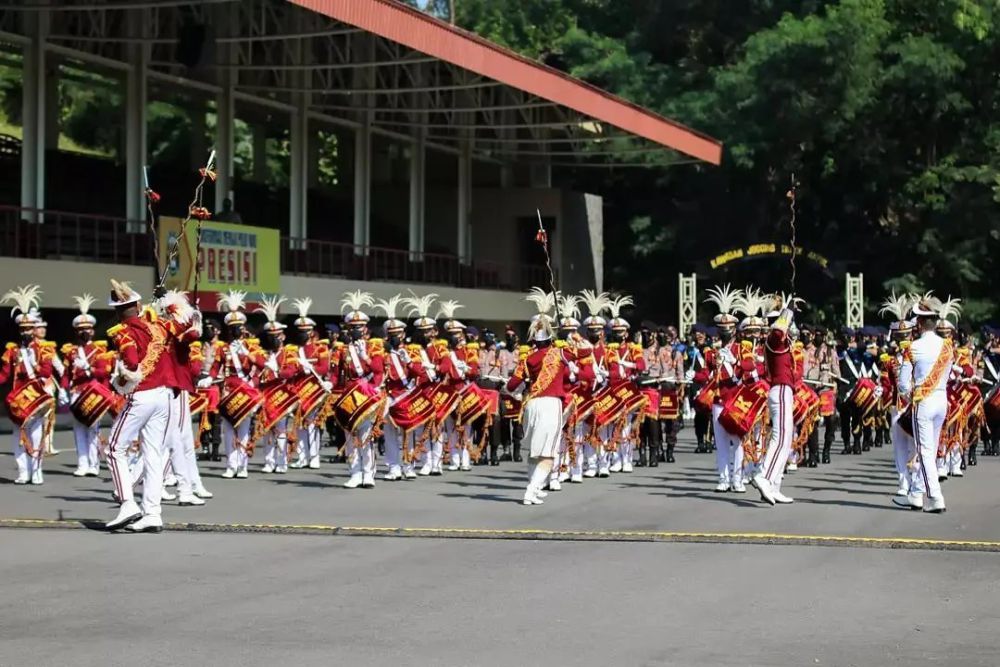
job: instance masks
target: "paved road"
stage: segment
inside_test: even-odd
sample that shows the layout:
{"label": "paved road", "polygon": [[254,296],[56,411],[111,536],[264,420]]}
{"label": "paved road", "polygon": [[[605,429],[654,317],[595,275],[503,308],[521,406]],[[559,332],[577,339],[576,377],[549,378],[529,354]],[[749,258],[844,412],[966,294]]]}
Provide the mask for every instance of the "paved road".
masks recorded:
{"label": "paved road", "polygon": [[1000,606],[995,554],[744,545],[626,544],[430,540],[173,533],[159,536],[114,536],[88,531],[7,530],[0,537],[10,548],[0,550],[0,576],[5,583],[0,616],[0,664],[44,666],[172,665],[424,665],[428,666],[593,665],[788,665],[995,665]]}
{"label": "paved road", "polygon": [[[123,665],[127,664],[320,665],[349,661],[363,665],[908,665],[995,665],[1000,612],[996,554],[825,547],[333,537],[168,532],[158,536],[107,535],[93,530],[0,530],[0,570],[6,599],[0,609],[0,665]],[[346,491],[342,466],[230,481],[218,479],[219,466],[206,466],[206,480],[217,495],[205,508],[164,507],[170,521],[508,529],[721,531],[1000,540],[1000,495],[994,483],[1000,460],[985,459],[964,478],[945,483],[949,512],[938,516],[896,510],[889,500],[895,484],[888,448],[858,457],[836,457],[832,465],[791,474],[783,488],[799,500],[790,507],[765,507],[752,495],[712,494],[712,457],[690,453],[691,444],[683,441],[678,464],[568,487],[537,508],[519,505],[524,470],[511,464],[404,484],[381,483],[374,491]],[[44,487],[0,486],[0,517],[103,519],[113,514],[109,481],[72,478],[73,457],[65,452],[49,462]],[[57,448],[70,449],[69,433],[57,435]],[[13,467],[9,456],[0,456],[0,472]]]}
{"label": "paved road", "polygon": [[[343,465],[326,465],[320,470],[291,471],[283,476],[252,473],[248,480],[222,480],[220,463],[203,466],[207,486],[217,494],[204,508],[164,507],[165,520],[230,523],[319,524],[342,526],[491,528],[496,529],[529,528],[557,530],[634,530],[784,533],[818,535],[912,537],[963,540],[1000,540],[1000,493],[995,485],[1000,459],[983,457],[967,476],[943,484],[949,509],[943,516],[904,511],[890,503],[895,484],[890,448],[874,449],[861,457],[835,455],[832,464],[815,469],[804,469],[788,475],[782,489],[797,499],[793,506],[764,506],[752,489],[744,495],[713,493],[713,456],[692,454],[693,444],[683,441],[677,463],[577,485],[566,484],[562,492],[551,494],[543,507],[520,506],[526,468],[511,463],[404,483],[379,483],[375,490],[347,490],[340,487],[346,479]],[[57,434],[57,448],[68,450],[47,462],[46,484],[40,487],[22,487],[0,482],[0,517],[103,519],[114,515],[108,475],[102,480],[72,478],[74,463],[70,433]],[[9,456],[0,456],[0,475],[11,473],[14,464]]]}

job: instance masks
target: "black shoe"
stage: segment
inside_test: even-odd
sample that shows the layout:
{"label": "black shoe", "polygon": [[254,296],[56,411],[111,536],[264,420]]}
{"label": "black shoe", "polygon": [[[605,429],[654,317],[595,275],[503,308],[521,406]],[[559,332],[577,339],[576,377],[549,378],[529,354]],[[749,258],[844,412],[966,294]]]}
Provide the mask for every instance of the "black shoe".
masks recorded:
{"label": "black shoe", "polygon": [[524,462],[523,461],[523,460],[519,453],[513,457],[513,462],[518,463]]}
{"label": "black shoe", "polygon": [[667,457],[664,451],[662,449],[659,451],[658,458],[659,462],[665,462],[667,461]]}
{"label": "black shoe", "polygon": [[830,452],[828,451],[824,451],[822,455],[821,462],[824,464],[829,464],[831,461],[830,456]]}
{"label": "black shoe", "polygon": [[[839,453],[842,455],[848,455],[852,454],[852,450],[849,446],[845,446],[843,450]],[[827,457],[828,459],[828,454]]]}
{"label": "black shoe", "polygon": [[862,451],[870,451],[872,445],[866,444],[862,446]]}
{"label": "black shoe", "polygon": [[673,453],[668,453],[666,457],[666,462],[669,463],[674,463],[675,459]]}
{"label": "black shoe", "polygon": [[706,447],[703,443],[699,443],[696,447],[695,452],[696,453],[698,454],[707,453]]}
{"label": "black shoe", "polygon": [[655,457],[651,457],[649,463],[649,467],[658,467],[659,465],[659,457],[653,456]]}

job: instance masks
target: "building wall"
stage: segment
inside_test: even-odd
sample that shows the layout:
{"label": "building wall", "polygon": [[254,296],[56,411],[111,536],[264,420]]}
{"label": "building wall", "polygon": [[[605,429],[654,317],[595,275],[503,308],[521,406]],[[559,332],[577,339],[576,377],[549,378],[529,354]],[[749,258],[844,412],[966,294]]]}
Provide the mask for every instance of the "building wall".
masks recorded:
{"label": "building wall", "polygon": [[[281,291],[290,297],[311,296],[314,301],[313,312],[317,315],[337,315],[340,311],[340,302],[343,292],[361,289],[372,292],[377,298],[387,298],[410,289],[421,295],[431,292],[438,293],[441,299],[456,299],[465,306],[457,313],[463,318],[486,321],[521,321],[529,319],[534,312],[520,293],[452,288],[444,286],[406,283],[381,283],[281,275]],[[110,288],[109,278],[127,281],[144,296],[149,297],[153,290],[154,276],[151,268],[81,262],[4,258],[0,263],[0,289],[4,290],[26,284],[39,284],[42,290],[42,310],[76,308],[71,297],[89,292],[98,298],[95,308],[103,310]]]}

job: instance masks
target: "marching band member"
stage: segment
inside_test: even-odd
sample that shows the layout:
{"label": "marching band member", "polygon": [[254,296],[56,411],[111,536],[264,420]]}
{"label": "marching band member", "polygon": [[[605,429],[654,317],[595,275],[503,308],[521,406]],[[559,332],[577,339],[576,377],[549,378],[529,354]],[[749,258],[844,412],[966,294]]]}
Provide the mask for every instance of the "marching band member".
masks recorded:
{"label": "marching band member", "polygon": [[981,430],[984,443],[984,456],[1000,456],[1000,410],[997,409],[1000,383],[1000,345],[998,345],[998,333],[996,329],[990,326],[985,326],[982,332],[982,353],[980,357],[981,371],[980,375],[982,383],[989,388],[984,399],[985,407],[985,417],[984,424]]}
{"label": "marching band member", "polygon": [[[415,383],[414,391],[420,392],[424,397],[428,397],[438,379],[437,367],[430,357],[433,350],[431,334],[435,327],[435,320],[428,314],[438,294],[431,293],[419,298],[411,290],[411,296],[403,298],[402,303],[408,307],[408,314],[414,316],[412,342],[406,347],[411,361],[409,372]],[[420,476],[437,475],[441,474],[441,464],[443,456],[443,447],[441,441],[433,434],[436,427],[432,411],[429,419],[421,419],[419,423],[412,428],[412,446],[403,441],[404,453],[409,445],[411,461],[415,462],[417,456],[422,456],[424,461],[419,472]],[[413,479],[412,467],[409,472],[404,471],[404,479]]]}
{"label": "marching band member", "polygon": [[391,418],[393,407],[416,390],[416,383],[410,378],[410,366],[415,362],[404,344],[406,325],[403,321],[397,318],[397,308],[405,301],[400,293],[387,300],[376,300],[375,307],[381,309],[387,319],[383,326],[387,349],[384,358],[385,387],[388,398],[386,410],[390,418],[384,425],[383,429],[385,452],[385,461],[388,469],[384,476],[385,481],[395,481],[415,478],[413,453],[406,441],[409,436]]}
{"label": "marching band member", "polygon": [[794,501],[780,492],[781,479],[791,450],[793,431],[793,391],[797,383],[789,333],[794,317],[792,309],[794,298],[783,298],[776,310],[768,314],[776,316],[765,342],[767,374],[770,384],[768,395],[768,408],[771,425],[771,433],[761,467],[752,479],[752,483],[759,491],[763,500],[773,505],[790,503]]}
{"label": "marching band member", "polygon": [[[955,360],[949,373],[948,384],[948,395],[953,394],[965,379],[973,375],[971,368],[959,363],[958,348],[955,343],[956,323],[961,313],[961,300],[950,297],[941,303],[936,331],[940,337],[950,342],[954,353]],[[961,469],[964,444],[956,432],[958,428],[948,428],[948,424],[958,421],[961,417],[954,414],[955,408],[949,400],[949,409],[942,432],[937,465],[939,479],[943,481],[949,476],[960,477],[964,474]]]}
{"label": "marching band member", "polygon": [[549,490],[560,491],[562,482],[581,483],[585,444],[589,414],[585,406],[594,404],[588,399],[592,396],[593,360],[590,346],[579,334],[580,323],[578,319],[580,297],[575,295],[559,295],[557,299],[558,305],[558,340],[555,342],[570,370],[570,384],[564,405],[564,416],[567,420],[558,458],[555,462],[549,483]]}
{"label": "marching band member", "polygon": [[374,446],[375,429],[381,421],[384,405],[380,398],[383,375],[380,369],[373,367],[367,339],[369,316],[360,309],[374,306],[371,294],[359,291],[345,293],[341,305],[341,311],[348,310],[344,317],[344,326],[348,328],[348,341],[338,371],[339,386],[344,387],[344,393],[337,404],[343,410],[341,424],[347,433],[346,457],[349,465],[350,479],[344,484],[346,488],[374,488],[376,468]]}
{"label": "marching band member", "polygon": [[214,461],[219,460],[219,450],[221,443],[221,428],[219,410],[220,391],[223,378],[223,368],[227,350],[226,344],[221,340],[219,324],[213,320],[206,320],[203,324],[203,339],[199,355],[202,365],[196,383],[198,393],[204,396],[206,403],[204,407],[206,426],[200,433],[201,458]]}
{"label": "marching band member", "polygon": [[[500,424],[500,442],[504,452],[503,458],[518,463],[522,461],[520,446],[522,435],[520,417],[520,402],[506,391],[501,397]],[[498,373],[504,384],[509,380],[518,364],[520,343],[517,332],[508,324],[505,331],[504,347],[497,352],[498,368]]]}
{"label": "marching band member", "polygon": [[257,380],[262,397],[262,406],[257,415],[258,422],[256,430],[265,440],[265,463],[260,472],[284,474],[288,471],[289,451],[293,443],[301,450],[309,445],[300,439],[305,429],[296,431],[292,416],[298,406],[298,399],[291,385],[292,379],[302,376],[301,357],[301,348],[293,344],[285,344],[285,325],[279,321],[279,311],[286,298],[277,296],[269,297],[262,295],[260,304],[256,312],[263,312],[267,319],[263,329],[263,339],[260,347],[254,350],[251,359],[258,373]]}
{"label": "marching band member", "polygon": [[[447,337],[446,343],[440,346],[441,351],[437,363],[437,369],[441,384],[452,387],[455,394],[460,395],[468,385],[469,364],[459,357],[464,342],[463,337],[464,324],[455,318],[455,310],[463,306],[452,300],[440,301],[438,318],[445,318],[444,329]],[[468,443],[471,437],[468,425],[459,424],[455,410],[459,401],[454,401],[451,409],[444,415],[439,413],[438,418],[441,426],[440,435],[442,447],[447,444],[450,456],[449,471],[461,470],[466,471],[471,470],[471,464]]]}
{"label": "marching band member", "polygon": [[[299,316],[294,322],[296,329],[298,361],[302,377],[311,376],[321,383],[327,382],[326,378],[330,372],[330,350],[326,341],[318,340],[315,334],[316,322],[307,316],[312,304],[311,297],[293,301]],[[320,468],[320,450],[322,435],[321,426],[318,422],[319,413],[323,406],[322,402],[308,414],[303,414],[299,430],[297,443],[298,449],[298,460],[289,466],[295,468],[302,468],[307,466],[312,469]]]}
{"label": "marching band member", "polygon": [[34,331],[37,320],[31,309],[37,306],[41,291],[37,285],[28,285],[5,293],[0,299],[4,303],[15,303],[11,312],[19,329],[20,342],[7,344],[0,363],[0,386],[12,381],[11,390],[6,399],[8,410],[17,427],[13,434],[13,447],[18,473],[14,484],[44,484],[42,466],[45,452],[46,430],[51,430],[55,407],[53,398],[45,385],[54,378],[53,362],[56,356],[54,349],[41,345],[35,340]]}
{"label": "marching band member", "polygon": [[942,337],[935,332],[940,314],[941,302],[928,292],[911,309],[916,319],[919,336],[909,347],[909,355],[905,356],[900,371],[900,392],[910,395],[914,439],[920,474],[913,477],[909,494],[904,498],[896,496],[892,502],[907,508],[933,513],[945,512],[946,507],[937,474],[936,460],[942,428],[948,409],[947,386],[954,357],[952,342]]}
{"label": "marching band member", "polygon": [[[170,290],[156,302],[156,308],[167,322],[173,322],[181,333],[177,339],[171,339],[165,354],[174,365],[175,391],[171,397],[170,420],[168,424],[166,445],[169,450],[169,460],[177,480],[177,504],[184,506],[200,506],[205,504],[203,499],[213,496],[203,486],[194,449],[194,440],[190,404],[190,397],[196,390],[195,384],[201,369],[201,343],[198,339],[202,336],[201,316],[190,304],[184,292]],[[171,500],[173,495],[164,491],[160,497],[164,500]]]}
{"label": "marching band member", "polygon": [[[110,398],[110,377],[115,361],[115,354],[108,351],[107,341],[94,341],[94,328],[98,320],[88,312],[95,299],[91,294],[73,297],[80,312],[71,323],[77,335],[77,343],[67,343],[61,349],[63,365],[70,370],[63,375],[63,386],[70,391],[71,404],[75,406],[86,389],[91,388],[94,392],[91,402],[109,405],[97,391],[103,392]],[[79,477],[99,475],[100,463],[100,418],[104,411],[98,413],[87,410],[73,410],[73,428],[77,454],[77,468],[72,475]]]}
{"label": "marching band member", "polygon": [[657,363],[661,370],[661,382],[659,386],[661,395],[658,413],[659,430],[661,435],[658,462],[675,463],[674,453],[677,440],[678,421],[685,396],[684,371],[684,355],[678,342],[678,334],[675,327],[670,326],[660,329],[657,333]]}
{"label": "marching band member", "polygon": [[694,399],[709,381],[711,374],[706,353],[710,349],[704,328],[696,323],[692,328],[691,337],[692,343],[686,347],[686,360],[685,380],[689,382],[691,391],[689,398],[692,402],[694,427],[696,439],[696,446],[695,453],[707,453],[711,450],[711,446],[708,442],[708,436],[711,414],[697,407],[694,403]]}
{"label": "marching band member", "polygon": [[838,383],[838,410],[841,426],[841,434],[844,445],[842,455],[853,454],[859,456],[862,452],[861,434],[862,436],[861,412],[850,400],[858,383],[862,377],[862,355],[858,349],[858,345],[854,330],[848,327],[842,327],[840,334],[840,341],[838,347],[838,369],[836,374],[840,379]]}
{"label": "marching band member", "polygon": [[879,315],[890,315],[894,318],[890,325],[890,339],[898,344],[898,352],[890,357],[885,366],[886,381],[883,385],[883,390],[891,394],[890,427],[898,485],[896,496],[907,496],[910,490],[912,476],[909,464],[916,454],[913,439],[900,425],[899,420],[906,409],[908,398],[900,389],[900,373],[910,345],[913,328],[913,323],[907,320],[914,297],[905,294],[898,297],[895,292],[883,302]]}
{"label": "marching band member", "polygon": [[645,368],[644,393],[649,401],[646,407],[646,415],[640,428],[639,460],[637,466],[658,467],[662,439],[660,431],[659,415],[661,399],[659,380],[663,377],[665,370],[660,364],[661,357],[656,337],[653,331],[657,325],[644,323],[640,331],[640,341]]}
{"label": "marching band member", "polygon": [[548,314],[540,314],[529,328],[529,338],[537,348],[519,365],[507,385],[508,391],[513,391],[526,384],[528,388],[524,411],[524,444],[527,448],[533,465],[522,503],[526,505],[541,505],[546,494],[541,488],[549,478],[562,435],[563,419],[563,403],[569,370],[561,353],[553,344],[552,316]]}
{"label": "marching band member", "polygon": [[[578,357],[582,375],[579,380],[588,384],[591,398],[607,384],[609,376],[605,359],[606,350],[603,338],[603,331],[607,323],[602,314],[609,307],[610,295],[605,292],[598,293],[586,289],[581,291],[581,300],[587,308],[589,315],[583,322],[586,332],[586,349],[590,354],[581,353]],[[608,477],[610,473],[610,462],[607,447],[610,428],[606,426],[599,428],[596,424],[597,414],[591,414],[590,421],[594,423],[587,428],[590,434],[582,448],[585,455],[586,469],[582,472],[582,477]],[[594,413],[599,409],[595,406]]]}
{"label": "marching band member", "polygon": [[[619,315],[622,307],[635,303],[630,296],[621,295],[612,299],[609,304],[609,311],[612,317],[609,323],[611,328],[613,342],[609,344],[607,361],[610,377],[610,382],[614,385],[626,385],[637,391],[635,381],[638,375],[646,370],[640,346],[629,342],[628,337],[630,323]],[[643,417],[639,402],[635,407],[626,409],[618,433],[618,441],[610,471],[629,473],[633,472],[633,459],[636,436]]]}
{"label": "marching band member", "polygon": [[[224,319],[229,338],[226,348],[223,369],[223,397],[220,408],[227,404],[225,399],[236,392],[241,401],[257,394],[252,385],[252,356],[258,346],[258,340],[246,336],[245,292],[232,290],[219,297],[218,305],[228,311]],[[259,403],[247,411],[241,411],[235,415],[222,409],[222,437],[227,465],[222,477],[226,479],[238,478],[245,479],[248,475],[248,468],[252,415],[259,407]]]}
{"label": "marching band member", "polygon": [[733,312],[740,308],[743,312],[756,310],[756,302],[748,302],[742,290],[733,290],[729,284],[722,287],[717,286],[709,290],[709,297],[706,301],[714,304],[720,311],[714,318],[722,343],[720,349],[709,352],[708,367],[713,373],[717,393],[712,409],[713,430],[716,447],[716,468],[718,479],[715,492],[732,491],[742,493],[746,491],[743,476],[744,452],[741,439],[728,431],[719,421],[723,407],[737,388],[745,366],[748,373],[754,369],[745,362],[740,350],[740,343],[734,340],[736,326],[739,321]]}
{"label": "marching band member", "polygon": [[[125,407],[115,420],[110,441],[108,462],[120,507],[117,516],[105,525],[108,530],[128,529],[133,532],[160,532],[163,526],[160,504],[167,453],[164,449],[173,416],[172,409],[180,390],[170,346],[177,341],[193,340],[198,337],[188,338],[199,324],[197,312],[189,315],[190,321],[184,322],[174,317],[159,319],[148,309],[143,310],[140,318],[141,296],[126,283],[111,280],[112,287],[108,305],[114,308],[121,322],[108,331],[120,353],[112,383],[115,390],[127,398]],[[136,439],[141,439],[143,495],[141,511],[133,497],[133,479],[127,467],[128,449]]]}
{"label": "marching band member", "polygon": [[496,405],[491,414],[484,415],[477,424],[474,430],[476,437],[482,437],[481,430],[488,427],[489,431],[488,436],[489,447],[488,458],[484,455],[480,463],[487,463],[491,466],[499,466],[498,452],[500,443],[500,418],[501,420],[499,393],[502,384],[499,380],[500,376],[500,358],[495,334],[489,329],[484,329],[482,333],[482,343],[479,360],[480,375],[479,386],[491,392],[495,392]]}

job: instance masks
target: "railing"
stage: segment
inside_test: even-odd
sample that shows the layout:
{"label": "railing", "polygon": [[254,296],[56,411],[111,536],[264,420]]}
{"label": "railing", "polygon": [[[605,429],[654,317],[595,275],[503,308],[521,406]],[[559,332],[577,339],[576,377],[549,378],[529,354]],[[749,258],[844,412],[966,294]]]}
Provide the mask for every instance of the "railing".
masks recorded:
{"label": "railing", "polygon": [[[438,253],[412,253],[406,250],[358,246],[352,244],[281,237],[281,273],[319,277],[340,277],[352,280],[435,284],[466,288],[523,291],[533,285],[544,286],[549,282],[546,267],[477,260],[463,264],[457,256]],[[153,266],[152,249],[145,222],[105,216],[7,206],[0,206],[0,256],[36,259],[84,261],[144,266]]]}

